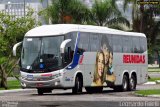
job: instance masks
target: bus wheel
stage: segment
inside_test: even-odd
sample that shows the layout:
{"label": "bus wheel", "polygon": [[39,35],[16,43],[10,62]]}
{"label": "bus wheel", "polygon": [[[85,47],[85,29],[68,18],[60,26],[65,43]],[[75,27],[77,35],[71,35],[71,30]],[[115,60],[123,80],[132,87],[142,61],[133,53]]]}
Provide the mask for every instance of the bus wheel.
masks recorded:
{"label": "bus wheel", "polygon": [[128,75],[124,75],[122,81],[122,85],[118,86],[115,86],[113,87],[114,91],[119,92],[127,91],[129,87],[129,80],[127,76]]}
{"label": "bus wheel", "polygon": [[127,90],[131,91],[134,91],[136,88],[136,77],[133,75],[132,75],[129,82],[129,89]]}
{"label": "bus wheel", "polygon": [[129,86],[129,80],[127,76],[125,75],[124,74],[122,82],[121,91],[127,91]]}
{"label": "bus wheel", "polygon": [[75,80],[75,85],[72,89],[72,93],[75,94],[83,92],[82,91],[82,89],[83,85],[82,80],[78,75]]}
{"label": "bus wheel", "polygon": [[38,95],[43,95],[44,92],[42,88],[38,88],[37,91]]}

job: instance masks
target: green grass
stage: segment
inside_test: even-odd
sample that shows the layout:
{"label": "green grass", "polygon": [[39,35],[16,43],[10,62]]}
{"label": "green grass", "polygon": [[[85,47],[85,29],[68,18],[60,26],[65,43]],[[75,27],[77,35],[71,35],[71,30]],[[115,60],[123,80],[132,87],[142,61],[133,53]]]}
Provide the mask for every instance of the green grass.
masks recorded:
{"label": "green grass", "polygon": [[141,90],[134,92],[137,94],[139,94],[143,96],[152,95],[160,95],[160,89],[154,89],[152,90]]}
{"label": "green grass", "polygon": [[151,78],[147,80],[149,81],[153,81],[160,80],[160,77],[156,78]]}
{"label": "green grass", "polygon": [[[11,80],[7,82],[8,86],[8,90],[14,89],[18,89],[21,88],[20,83],[18,80]],[[0,88],[0,90],[6,90],[4,88]]]}
{"label": "green grass", "polygon": [[160,72],[160,68],[156,67],[149,67],[148,70],[148,72]]}

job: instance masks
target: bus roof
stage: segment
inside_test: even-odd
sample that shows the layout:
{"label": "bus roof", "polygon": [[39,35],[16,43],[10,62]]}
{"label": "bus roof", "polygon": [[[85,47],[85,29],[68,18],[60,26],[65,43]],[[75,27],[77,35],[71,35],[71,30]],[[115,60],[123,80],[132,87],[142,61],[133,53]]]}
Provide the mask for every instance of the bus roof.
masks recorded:
{"label": "bus roof", "polygon": [[146,37],[143,33],[131,32],[127,32],[119,30],[117,30],[105,27],[95,26],[89,25],[85,25],[69,24],[55,24],[53,25],[45,25],[34,28],[29,31],[25,34],[25,37],[34,37],[41,36],[39,37],[48,36],[54,36],[61,35],[71,32],[78,31],[85,32],[100,33],[114,34],[119,35],[134,36],[139,36]]}

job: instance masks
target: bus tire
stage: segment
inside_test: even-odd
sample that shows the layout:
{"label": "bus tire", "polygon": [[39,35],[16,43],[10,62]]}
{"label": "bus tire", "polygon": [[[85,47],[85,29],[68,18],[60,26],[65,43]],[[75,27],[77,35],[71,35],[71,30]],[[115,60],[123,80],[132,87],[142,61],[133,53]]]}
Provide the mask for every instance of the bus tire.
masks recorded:
{"label": "bus tire", "polygon": [[38,95],[43,95],[44,92],[42,88],[38,88],[37,91]]}
{"label": "bus tire", "polygon": [[73,94],[81,93],[82,92],[83,82],[82,84],[82,79],[78,76],[76,76],[74,88],[73,86],[72,91]]}
{"label": "bus tire", "polygon": [[136,83],[137,85],[136,81],[136,77],[133,75],[131,75],[131,77],[129,81],[129,86],[128,90],[131,91],[137,90],[136,89]]}
{"label": "bus tire", "polygon": [[129,80],[127,76],[128,75],[124,75],[122,81],[121,91],[127,91],[129,86]]}

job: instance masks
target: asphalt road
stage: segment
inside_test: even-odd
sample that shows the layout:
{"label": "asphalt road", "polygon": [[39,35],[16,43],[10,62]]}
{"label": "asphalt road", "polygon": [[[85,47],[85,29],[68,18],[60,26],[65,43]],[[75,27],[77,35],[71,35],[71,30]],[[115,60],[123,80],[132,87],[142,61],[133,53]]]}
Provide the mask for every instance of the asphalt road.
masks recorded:
{"label": "asphalt road", "polygon": [[[153,97],[140,97],[133,94],[135,92],[115,92],[111,89],[109,88],[105,88],[103,92],[104,93],[87,94],[84,89],[83,92],[84,93],[77,95],[73,95],[71,92],[71,90],[53,90],[52,93],[47,94],[43,95],[37,95],[37,94],[36,90],[25,91],[15,92],[0,93],[0,102],[1,100],[0,105],[2,107],[121,107],[128,107],[133,106],[140,107],[151,107],[155,106],[159,107],[160,105],[160,96],[159,98]],[[137,90],[148,89],[160,89],[160,85],[139,85],[141,86],[137,86]]]}
{"label": "asphalt road", "polygon": [[[33,89],[34,90],[27,91],[29,90],[14,92],[0,93],[0,107],[160,107],[160,96],[159,98],[153,97],[141,97],[134,95],[134,92],[115,92],[111,89],[109,88],[105,88],[103,92],[104,93],[102,93],[87,94],[84,89],[82,94],[77,95],[73,95],[71,92],[71,90],[53,90],[52,93],[50,93],[43,95],[37,95],[37,91]],[[136,90],[151,89],[160,89],[160,85],[138,85]],[[150,77],[153,78],[160,77],[160,73],[158,72],[149,72]],[[15,79],[13,78],[9,78],[10,80]]]}

